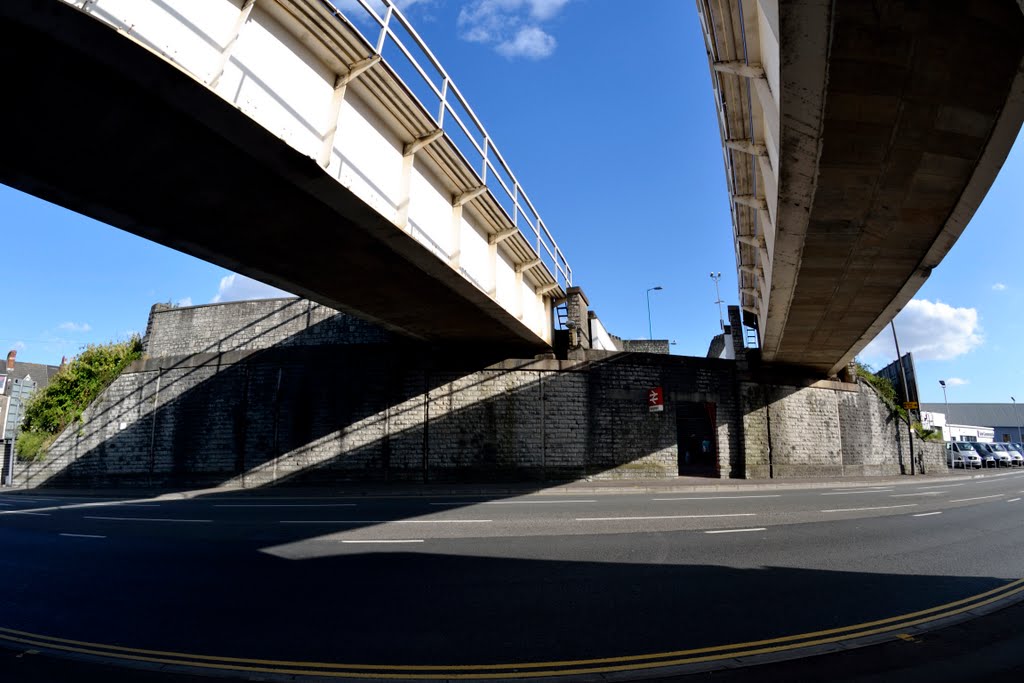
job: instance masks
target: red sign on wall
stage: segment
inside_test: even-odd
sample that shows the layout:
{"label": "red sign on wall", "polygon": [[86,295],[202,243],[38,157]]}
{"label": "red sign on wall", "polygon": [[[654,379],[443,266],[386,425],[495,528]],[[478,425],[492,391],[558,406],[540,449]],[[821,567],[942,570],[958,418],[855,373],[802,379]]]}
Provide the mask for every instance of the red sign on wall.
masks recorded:
{"label": "red sign on wall", "polygon": [[662,387],[655,387],[648,390],[648,396],[647,400],[649,412],[662,412],[664,408],[663,392]]}

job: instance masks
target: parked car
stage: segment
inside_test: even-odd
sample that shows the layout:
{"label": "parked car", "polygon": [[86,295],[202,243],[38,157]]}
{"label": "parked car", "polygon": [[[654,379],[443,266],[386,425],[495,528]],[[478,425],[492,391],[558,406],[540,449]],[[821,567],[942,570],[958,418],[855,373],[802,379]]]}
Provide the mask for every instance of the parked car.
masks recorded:
{"label": "parked car", "polygon": [[1007,444],[1009,447],[1022,456],[1022,461],[1018,462],[1019,465],[1024,466],[1024,445],[1015,442]]}
{"label": "parked car", "polygon": [[982,459],[969,442],[947,442],[947,464],[951,467],[978,468],[982,467]]}
{"label": "parked car", "polygon": [[997,450],[1006,454],[1010,459],[1010,465],[1020,465],[1024,464],[1024,455],[1023,455],[1015,449],[1011,447],[1009,443],[995,443],[991,445]]}
{"label": "parked car", "polygon": [[1011,466],[1012,461],[1010,457],[1006,452],[998,450],[994,448],[995,444],[979,442],[971,442],[976,451],[981,456],[984,467],[988,467]]}

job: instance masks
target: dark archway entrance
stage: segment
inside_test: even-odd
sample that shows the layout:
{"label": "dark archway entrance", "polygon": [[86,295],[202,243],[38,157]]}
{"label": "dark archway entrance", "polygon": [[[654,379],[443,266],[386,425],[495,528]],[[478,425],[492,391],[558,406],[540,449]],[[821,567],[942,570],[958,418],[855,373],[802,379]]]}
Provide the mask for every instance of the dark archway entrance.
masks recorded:
{"label": "dark archway entrance", "polygon": [[709,402],[690,402],[685,401],[677,403],[678,471],[680,475],[693,476],[718,476],[718,465],[716,435],[716,404]]}

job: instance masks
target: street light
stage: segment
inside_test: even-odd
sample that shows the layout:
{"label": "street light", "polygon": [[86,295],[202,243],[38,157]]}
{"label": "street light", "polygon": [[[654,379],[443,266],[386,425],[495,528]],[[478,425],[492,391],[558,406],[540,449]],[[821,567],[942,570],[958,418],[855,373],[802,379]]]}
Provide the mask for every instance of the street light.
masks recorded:
{"label": "street light", "polygon": [[721,300],[719,288],[719,280],[721,276],[721,272],[715,273],[715,272],[710,273],[710,277],[714,280],[716,289],[716,304],[718,305],[720,316],[720,328],[724,333],[724,319],[722,311],[722,305],[723,301]]}
{"label": "street light", "polygon": [[650,295],[649,297],[651,291],[661,291],[663,288],[660,286],[655,286],[646,290],[647,305],[649,324],[649,339],[653,341],[653,332],[651,315],[650,300]]}
{"label": "street light", "polygon": [[946,392],[946,382],[943,380],[938,380],[943,390],[945,409],[946,407],[946,414],[945,418],[946,428],[944,431],[945,440],[950,441],[952,440],[951,436],[950,423],[951,423],[948,405],[948,400]]}
{"label": "street light", "polygon": [[1015,420],[1017,424],[1018,432],[1018,443],[1024,443],[1024,439],[1021,438],[1021,427],[1019,417],[1017,411],[1015,399],[1012,395],[1011,400],[1013,403],[1015,416]]}

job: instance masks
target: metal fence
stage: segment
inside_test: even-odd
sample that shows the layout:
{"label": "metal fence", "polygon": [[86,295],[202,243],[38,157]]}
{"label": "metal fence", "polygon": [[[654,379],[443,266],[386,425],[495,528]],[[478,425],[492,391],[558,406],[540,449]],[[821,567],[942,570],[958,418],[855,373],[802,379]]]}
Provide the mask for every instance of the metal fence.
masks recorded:
{"label": "metal fence", "polygon": [[[399,76],[405,86],[431,114],[439,130],[443,131],[455,148],[468,160],[470,151],[479,161],[479,167],[469,166],[506,214],[512,226],[517,227],[534,248],[538,256],[554,277],[556,282],[566,288],[572,285],[572,269],[538,212],[481,122],[448,74],[407,19],[390,0],[350,0],[345,3],[346,12],[340,11],[332,1],[320,0],[336,16],[342,18],[363,37],[369,47],[387,63],[397,75],[399,71],[393,61],[383,57],[389,45],[398,50],[422,82],[410,84]],[[436,101],[424,103],[423,93]],[[361,26],[372,27],[366,31]]]}

